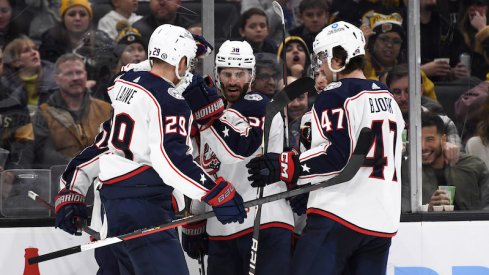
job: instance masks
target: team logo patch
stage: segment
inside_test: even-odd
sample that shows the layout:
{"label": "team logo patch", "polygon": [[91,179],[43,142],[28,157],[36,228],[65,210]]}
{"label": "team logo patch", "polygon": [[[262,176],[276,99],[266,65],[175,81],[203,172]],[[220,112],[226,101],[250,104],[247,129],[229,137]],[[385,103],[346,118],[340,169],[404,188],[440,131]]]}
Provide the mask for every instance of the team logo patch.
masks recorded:
{"label": "team logo patch", "polygon": [[169,94],[173,97],[177,99],[182,100],[184,99],[182,95],[174,88],[169,88],[168,90],[168,94]]}
{"label": "team logo patch", "polygon": [[325,89],[326,90],[330,90],[338,88],[343,84],[340,82],[333,82],[328,85],[327,86]]}
{"label": "team logo patch", "polygon": [[161,55],[161,59],[164,60],[168,59],[167,58],[167,54],[166,53],[162,53]]}
{"label": "team logo patch", "polygon": [[246,94],[244,97],[244,99],[249,100],[256,101],[260,101],[264,98],[261,95],[257,94]]}

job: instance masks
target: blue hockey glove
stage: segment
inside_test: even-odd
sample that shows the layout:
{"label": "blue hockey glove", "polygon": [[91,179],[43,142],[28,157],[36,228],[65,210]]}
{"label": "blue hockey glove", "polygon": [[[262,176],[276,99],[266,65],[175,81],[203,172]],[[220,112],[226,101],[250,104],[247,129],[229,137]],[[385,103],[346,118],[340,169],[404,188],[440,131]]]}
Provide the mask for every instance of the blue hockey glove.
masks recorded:
{"label": "blue hockey glove", "polygon": [[87,207],[85,203],[85,197],[79,193],[66,189],[61,189],[55,198],[55,212],[56,216],[55,223],[55,227],[63,230],[70,234],[81,235],[81,230],[78,229],[84,224],[86,224],[88,217],[87,211]]}
{"label": "blue hockey glove", "polygon": [[216,186],[209,191],[201,200],[212,206],[215,213],[217,219],[223,224],[235,222],[243,223],[247,215],[243,205],[243,201],[242,197],[238,194],[233,186],[228,182],[221,177],[216,179]]}
{"label": "blue hockey glove", "polygon": [[203,58],[207,56],[213,51],[213,47],[212,46],[204,37],[200,35],[192,34],[197,46],[196,57],[197,58]]}
{"label": "blue hockey glove", "polygon": [[253,187],[263,187],[269,184],[277,182],[281,180],[285,182],[287,185],[294,184],[297,182],[299,175],[299,156],[294,153],[296,152],[284,152],[280,154],[276,153],[268,153],[250,160],[250,161],[246,166],[251,176],[248,179]]}
{"label": "blue hockey glove", "polygon": [[201,76],[194,75],[191,82],[182,94],[193,113],[194,120],[204,129],[209,125],[216,119],[220,117],[224,109],[224,105],[223,100],[219,97],[215,88],[207,85],[204,80]]}
{"label": "blue hockey glove", "polygon": [[193,259],[199,259],[201,255],[205,255],[208,254],[208,236],[206,232],[206,220],[198,222],[187,224],[182,226],[182,247],[189,257]]}
{"label": "blue hockey glove", "polygon": [[[309,193],[304,193],[299,195],[288,198],[289,203],[294,213],[295,213],[300,216],[300,215],[305,214],[306,210],[307,210],[307,206],[309,195]],[[299,188],[298,185],[290,185],[289,187],[288,185],[288,190],[291,190]],[[307,185],[302,185],[305,186]]]}

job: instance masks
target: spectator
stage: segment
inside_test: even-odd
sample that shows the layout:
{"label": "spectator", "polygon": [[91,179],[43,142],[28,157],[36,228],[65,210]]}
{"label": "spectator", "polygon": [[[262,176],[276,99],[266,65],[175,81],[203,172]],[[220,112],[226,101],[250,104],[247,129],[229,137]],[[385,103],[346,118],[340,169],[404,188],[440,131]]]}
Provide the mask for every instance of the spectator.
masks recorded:
{"label": "spectator", "polygon": [[145,45],[148,45],[149,39],[154,30],[159,26],[165,24],[170,24],[183,27],[186,27],[192,23],[180,16],[179,15],[178,9],[181,3],[181,0],[150,0],[149,4],[150,10],[150,14],[146,15],[142,18],[134,23],[133,27],[139,30],[143,39]]}
{"label": "spectator", "polygon": [[34,15],[28,20],[29,22],[28,36],[37,44],[41,43],[42,34],[48,30],[53,27],[60,21],[59,8],[55,2],[51,0],[41,0],[37,1],[29,1],[28,5],[30,10],[35,11]]}
{"label": "spectator", "polygon": [[58,87],[54,80],[54,64],[48,61],[42,60],[36,44],[27,36],[22,36],[10,42],[5,48],[3,58],[6,66],[4,75],[8,82],[12,83],[11,87],[15,90],[19,90],[16,95],[27,99],[26,102],[32,112],[42,103],[46,101],[51,93]]}
{"label": "spectator", "polygon": [[484,161],[484,162],[489,170],[489,98],[486,98],[479,111],[480,116],[478,125],[477,130],[477,135],[472,137],[467,141],[466,146],[466,153],[477,157]]}
{"label": "spectator", "polygon": [[4,169],[26,169],[31,168],[34,155],[33,156],[34,140],[33,129],[27,105],[27,98],[23,89],[17,86],[3,75],[3,70],[2,53],[0,48],[0,147],[10,151],[4,167],[1,167],[0,172]]}
{"label": "spectator", "polygon": [[18,21],[14,20],[13,11],[13,7],[14,1],[10,0],[0,0],[0,47],[3,48],[7,44],[14,39],[18,37],[25,32],[20,26]]}
{"label": "spectator", "polygon": [[373,80],[378,80],[380,75],[384,73],[394,66],[394,65],[403,61],[405,53],[403,52],[405,49],[404,45],[405,33],[402,26],[402,18],[400,14],[396,13],[385,15],[372,11],[364,15],[361,28],[367,40],[367,63],[364,70],[366,77]]}
{"label": "spectator", "polygon": [[[285,39],[286,62],[287,75],[297,78],[310,75],[309,70],[311,64],[310,60],[310,53],[307,46],[305,42],[301,37],[297,36],[290,36]],[[284,48],[281,43],[277,52],[277,58],[283,62],[283,52],[282,52]]]}
{"label": "spectator", "polygon": [[[117,63],[114,68],[106,68],[110,71],[104,77],[105,80],[97,83],[96,90],[94,90],[94,97],[101,99],[108,102],[110,101],[109,97],[107,93],[107,89],[110,84],[109,78],[111,79],[120,72],[122,67],[130,63],[138,63],[147,59],[146,49],[138,30],[128,25],[127,21],[120,21],[118,24],[119,33],[116,38],[116,43],[117,43],[113,49],[114,53],[113,54]],[[111,52],[105,54],[112,56]]]}
{"label": "spectator", "polygon": [[275,43],[272,39],[268,38],[269,32],[267,15],[264,11],[258,8],[252,8],[242,13],[240,20],[240,26],[239,30],[241,37],[251,45],[254,53],[266,52],[269,53],[277,53],[277,47]]}
{"label": "spectator", "polygon": [[82,39],[86,33],[91,29],[91,22],[93,15],[89,0],[61,0],[60,11],[61,21],[53,27],[48,30],[42,35],[41,40],[40,52],[42,57],[48,61],[55,62],[60,55],[71,52],[78,47],[82,43]]}
{"label": "spectator", "polygon": [[122,66],[124,66],[130,63],[138,63],[147,59],[146,48],[142,40],[141,35],[138,30],[126,24],[127,25],[120,24],[119,28],[119,32],[116,38],[117,45],[115,48],[115,54],[119,59],[116,67],[115,72],[120,72]]}
{"label": "spectator", "polygon": [[[273,0],[248,0],[244,1],[241,1],[241,11],[242,13],[246,11],[251,8],[259,8],[265,11],[268,19],[268,25],[270,32],[270,37],[278,44],[283,40],[282,33],[282,24],[280,16],[278,16],[273,7]],[[288,30],[299,26],[299,5],[302,0],[278,0],[277,2],[281,5],[284,15],[286,26],[286,36],[288,36]]]}
{"label": "spectator", "polygon": [[465,144],[468,139],[476,134],[477,125],[479,121],[479,116],[478,111],[483,102],[489,97],[489,81],[483,81],[476,86],[470,89],[461,95],[457,100],[454,105],[455,109],[455,117],[458,127],[460,131],[462,140],[462,144]]}
{"label": "spectator", "polygon": [[[388,72],[385,82],[389,88],[395,100],[398,104],[400,108],[406,123],[406,132],[408,128],[409,117],[409,81],[408,83],[409,72],[407,64],[400,64],[393,67],[391,71]],[[443,153],[444,152],[446,160],[451,164],[455,164],[458,158],[461,147],[460,138],[456,127],[452,120],[447,116],[439,114],[445,126],[444,132],[447,134],[447,142],[444,143]],[[434,102],[423,96],[421,102],[423,111],[429,111],[437,109],[440,110],[441,106],[436,102]]]}
{"label": "spectator", "polygon": [[453,166],[446,165],[446,160],[442,152],[446,137],[444,130],[445,126],[442,120],[438,115],[424,111],[422,114],[422,162],[423,166],[422,171],[422,203],[425,204],[429,203],[429,209],[432,209],[434,205],[444,205],[449,204],[449,200],[443,191],[438,190],[438,186],[455,186],[456,188],[454,203],[455,210],[476,210],[483,209],[489,206],[489,172],[483,161],[476,157],[464,154],[461,155],[457,163]]}
{"label": "spectator", "polygon": [[[287,104],[288,124],[288,145],[290,148],[294,148],[299,151],[300,149],[300,143],[299,145],[301,130],[301,120],[303,116],[308,110],[308,93],[304,93],[299,96]],[[292,83],[294,81],[298,79],[289,75],[288,79],[288,83]]]}
{"label": "spectator", "polygon": [[[435,81],[451,80],[470,76],[469,69],[460,62],[459,58],[460,54],[470,49],[464,44],[462,35],[455,25],[457,21],[447,19],[438,12],[437,7],[437,0],[428,1],[422,0],[420,3],[420,32],[421,54],[421,68],[429,77]],[[439,60],[435,60],[438,58],[449,58],[449,63]]]}
{"label": "spectator", "polygon": [[302,38],[305,42],[308,48],[309,52],[313,51],[312,45],[315,38],[318,33],[328,24],[330,17],[330,13],[329,6],[326,1],[322,0],[303,0],[299,6],[301,25],[289,31],[290,36],[298,36]]}
{"label": "spectator", "polygon": [[86,87],[87,75],[84,63],[82,58],[74,54],[65,54],[58,59],[55,65],[55,79],[59,87],[50,97],[47,102],[40,105],[39,109],[36,113],[33,120],[35,139],[36,164],[40,168],[48,168],[53,165],[67,164],[71,158],[80,152],[84,148],[93,143],[95,137],[98,132],[98,128],[101,123],[109,118],[111,110],[110,104],[91,97],[90,92]]}
{"label": "spectator", "polygon": [[255,54],[256,66],[256,74],[255,79],[252,83],[252,90],[263,93],[271,98],[279,89],[278,83],[282,76],[281,70],[276,58],[276,54],[264,53]]}
{"label": "spectator", "polygon": [[98,29],[108,34],[110,38],[115,39],[119,32],[116,26],[119,21],[126,21],[131,25],[143,17],[134,13],[138,7],[138,0],[112,0],[113,9],[101,18],[98,23]]}
{"label": "spectator", "polygon": [[489,71],[489,28],[487,19],[489,16],[489,12],[488,8],[489,2],[488,0],[466,0],[462,2],[464,3],[459,23],[459,28],[463,36],[466,46],[470,48],[471,66],[470,70],[472,76],[476,76],[482,80],[486,80],[487,76],[486,75]]}

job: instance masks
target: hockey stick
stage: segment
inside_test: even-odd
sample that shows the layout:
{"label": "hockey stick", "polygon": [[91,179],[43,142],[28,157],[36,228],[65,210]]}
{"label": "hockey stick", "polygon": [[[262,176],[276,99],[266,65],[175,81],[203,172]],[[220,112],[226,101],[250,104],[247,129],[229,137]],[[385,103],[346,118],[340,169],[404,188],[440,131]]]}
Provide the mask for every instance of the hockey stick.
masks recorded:
{"label": "hockey stick", "polygon": [[202,253],[200,253],[198,260],[199,266],[200,264],[199,269],[199,271],[200,275],[204,275],[206,274],[205,267],[204,256],[206,256]]}
{"label": "hockey stick", "polygon": [[[28,193],[28,197],[42,205],[46,208],[52,211],[56,211],[55,210],[54,206],[47,201],[40,197],[38,194],[31,190],[29,190]],[[100,240],[100,236],[99,232],[96,231],[85,225],[83,225],[82,230],[96,240]]]}
{"label": "hockey stick", "polygon": [[[269,135],[272,122],[276,114],[283,110],[288,103],[304,93],[314,89],[314,82],[310,77],[305,77],[297,80],[284,88],[284,90],[279,92],[272,98],[271,102],[267,105],[266,109],[263,134],[264,154],[268,152],[268,147]],[[249,266],[249,274],[252,275],[256,273],[256,264],[258,256],[259,234],[261,222],[261,216],[262,206],[261,204],[257,206],[255,215],[252,238],[251,252]],[[264,188],[260,187],[258,190],[258,199],[263,197]]]}
{"label": "hockey stick", "polygon": [[[342,183],[351,180],[356,174],[364,162],[366,154],[368,151],[372,141],[372,137],[370,129],[364,128],[360,134],[356,147],[347,164],[341,172],[335,177],[327,181],[324,181],[318,184],[308,185],[297,189],[286,191],[272,195],[249,201],[244,203],[244,207],[253,207],[260,204],[267,203],[299,195],[320,189],[326,187]],[[82,245],[75,246],[34,257],[28,259],[28,264],[33,264],[46,261],[65,256],[105,246],[124,241],[130,240],[170,229],[180,226],[210,218],[215,216],[214,212],[210,211],[203,214],[191,216],[173,221],[169,223],[163,224],[155,227],[137,230],[133,232],[114,237],[112,237]]]}
{"label": "hockey stick", "polygon": [[272,4],[274,12],[279,16],[280,16],[282,25],[282,53],[283,73],[283,80],[284,86],[287,86],[286,59],[285,40],[285,20],[283,10],[281,6],[277,1],[273,1]]}

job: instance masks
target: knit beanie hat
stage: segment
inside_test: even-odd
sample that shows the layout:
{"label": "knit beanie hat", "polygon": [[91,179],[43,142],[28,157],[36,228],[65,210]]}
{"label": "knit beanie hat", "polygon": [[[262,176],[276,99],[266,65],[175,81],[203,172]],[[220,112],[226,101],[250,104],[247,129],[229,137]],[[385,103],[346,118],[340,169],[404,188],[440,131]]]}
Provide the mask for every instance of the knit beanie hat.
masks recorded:
{"label": "knit beanie hat", "polygon": [[61,0],[60,7],[60,15],[62,19],[67,9],[77,5],[84,7],[87,11],[90,17],[92,18],[93,16],[93,14],[91,6],[88,0]]}
{"label": "knit beanie hat", "polygon": [[379,13],[372,11],[368,11],[370,12],[365,13],[362,19],[363,23],[368,25],[376,34],[376,36],[382,33],[393,31],[398,33],[404,40],[405,36],[405,32],[402,26],[403,19],[401,15],[398,13],[387,14],[387,15]]}
{"label": "knit beanie hat", "polygon": [[117,22],[116,27],[118,34],[115,39],[117,45],[115,48],[115,54],[120,57],[126,46],[135,43],[140,43],[146,51],[146,46],[143,41],[140,32],[135,28],[131,27],[127,20],[121,20]]}

